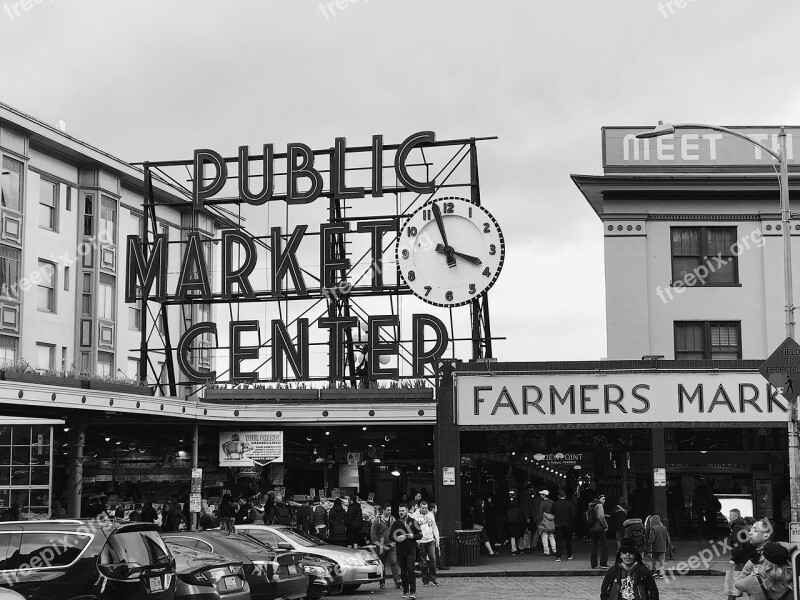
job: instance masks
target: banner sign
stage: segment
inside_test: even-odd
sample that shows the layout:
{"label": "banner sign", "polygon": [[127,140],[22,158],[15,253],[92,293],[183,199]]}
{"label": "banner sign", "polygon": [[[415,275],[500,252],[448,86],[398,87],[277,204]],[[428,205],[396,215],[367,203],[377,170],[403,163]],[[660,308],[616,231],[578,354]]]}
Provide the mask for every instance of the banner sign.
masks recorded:
{"label": "banner sign", "polygon": [[[678,129],[675,133],[652,138],[638,139],[636,135],[654,129],[650,127],[602,127],[603,166],[615,168],[621,167],[692,168],[706,170],[722,167],[749,167],[758,166],[770,168],[778,163],[771,155],[749,142],[724,133],[709,129]],[[779,150],[778,127],[730,127],[737,132],[741,133],[775,151]],[[787,160],[790,165],[800,162],[800,127],[787,127]]]}
{"label": "banner sign", "polygon": [[219,467],[251,467],[257,465],[262,466],[274,462],[283,462],[283,431],[251,431],[247,432],[221,432],[219,440]]}
{"label": "banner sign", "polygon": [[469,426],[586,424],[699,422],[704,423],[735,422],[765,422],[786,423],[788,419],[788,403],[773,386],[765,382],[758,373],[738,372],[699,373],[593,373],[510,375],[455,375],[456,424]]}

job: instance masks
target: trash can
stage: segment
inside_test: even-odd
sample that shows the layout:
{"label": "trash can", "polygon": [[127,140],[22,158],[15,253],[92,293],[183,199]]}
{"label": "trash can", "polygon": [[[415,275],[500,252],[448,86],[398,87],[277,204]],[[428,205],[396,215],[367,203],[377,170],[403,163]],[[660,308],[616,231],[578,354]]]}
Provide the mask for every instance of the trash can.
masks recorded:
{"label": "trash can", "polygon": [[437,570],[449,570],[449,566],[447,560],[447,542],[448,544],[447,536],[439,536],[439,545],[437,551]]}
{"label": "trash can", "polygon": [[479,564],[479,552],[480,530],[455,530],[459,557],[459,564],[462,566],[475,566]]}

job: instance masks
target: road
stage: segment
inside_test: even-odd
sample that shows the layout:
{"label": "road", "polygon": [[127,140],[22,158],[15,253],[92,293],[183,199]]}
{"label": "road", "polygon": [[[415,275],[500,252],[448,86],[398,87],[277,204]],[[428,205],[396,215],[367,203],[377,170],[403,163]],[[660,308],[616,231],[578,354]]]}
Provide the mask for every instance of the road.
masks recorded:
{"label": "road", "polygon": [[[476,577],[440,578],[440,587],[423,586],[418,581],[417,600],[484,600],[488,599],[517,600],[598,600],[601,578],[584,576],[567,576],[561,577]],[[722,597],[723,576],[689,576],[676,578],[672,583],[658,582],[660,600],[718,600]],[[357,600],[375,599],[400,600],[401,591],[395,590],[391,581],[387,581],[387,590],[380,590],[374,585],[364,586],[349,596],[342,596],[343,600],[348,597]]]}

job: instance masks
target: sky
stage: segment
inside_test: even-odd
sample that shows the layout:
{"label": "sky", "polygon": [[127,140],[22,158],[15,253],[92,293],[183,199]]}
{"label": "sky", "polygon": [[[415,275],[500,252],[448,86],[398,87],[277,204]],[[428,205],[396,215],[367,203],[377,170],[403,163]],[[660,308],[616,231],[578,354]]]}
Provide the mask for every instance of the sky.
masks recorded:
{"label": "sky", "polygon": [[498,136],[479,145],[481,200],[501,224],[506,240],[506,264],[489,295],[493,334],[500,336],[493,353],[501,361],[602,359],[606,354],[603,234],[601,222],[569,178],[571,174],[601,174],[600,130],[607,125],[653,126],[658,120],[733,125],[800,125],[800,79],[793,77],[796,50],[789,24],[798,23],[800,5],[796,1],[690,0],[572,0],[565,2],[530,0],[341,0],[334,2],[295,0],[188,1],[30,0],[0,4],[0,54],[3,58],[0,100],[50,124],[65,120],[68,133],[127,161],[189,159],[195,148],[212,148],[230,157],[239,145],[285,144],[300,141],[314,148],[328,148],[339,135],[354,145],[368,145],[373,134],[382,133],[387,143],[398,143],[415,131],[432,130],[439,139]]}

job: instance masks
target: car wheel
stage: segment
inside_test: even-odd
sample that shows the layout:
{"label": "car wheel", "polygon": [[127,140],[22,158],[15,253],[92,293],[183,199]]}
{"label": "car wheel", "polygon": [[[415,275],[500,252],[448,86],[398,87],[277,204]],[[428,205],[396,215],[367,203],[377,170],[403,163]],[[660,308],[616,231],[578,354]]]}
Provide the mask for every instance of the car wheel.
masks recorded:
{"label": "car wheel", "polygon": [[349,594],[355,591],[361,587],[360,584],[350,584],[348,585],[344,585],[342,589],[343,593]]}

